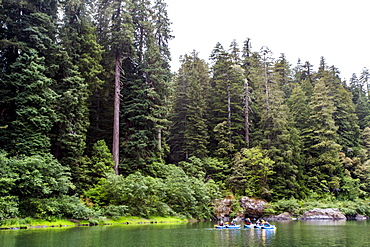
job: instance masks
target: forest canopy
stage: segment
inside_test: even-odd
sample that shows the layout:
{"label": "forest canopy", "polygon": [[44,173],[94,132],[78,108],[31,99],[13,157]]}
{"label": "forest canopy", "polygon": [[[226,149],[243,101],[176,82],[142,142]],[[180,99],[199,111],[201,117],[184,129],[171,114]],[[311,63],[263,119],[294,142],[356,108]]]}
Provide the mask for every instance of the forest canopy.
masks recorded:
{"label": "forest canopy", "polygon": [[116,1],[88,0],[65,1],[49,0],[35,0],[23,1],[3,0],[0,4],[0,219],[19,217],[63,217],[86,218],[99,216],[140,215],[173,215],[197,218],[212,217],[212,200],[229,195],[257,197],[268,200],[319,198],[331,197],[340,200],[355,200],[359,198],[368,198],[370,190],[370,120],[369,71],[365,68],[358,77],[355,73],[349,81],[342,81],[338,68],[327,64],[324,57],[320,57],[317,72],[309,61],[291,64],[283,54],[275,58],[267,46],[252,51],[250,38],[240,44],[230,36],[231,44],[225,48],[219,43],[215,45],[208,61],[200,59],[196,50],[180,57],[181,66],[177,72],[171,72],[171,54],[169,43],[173,38],[165,0],[120,0]]}

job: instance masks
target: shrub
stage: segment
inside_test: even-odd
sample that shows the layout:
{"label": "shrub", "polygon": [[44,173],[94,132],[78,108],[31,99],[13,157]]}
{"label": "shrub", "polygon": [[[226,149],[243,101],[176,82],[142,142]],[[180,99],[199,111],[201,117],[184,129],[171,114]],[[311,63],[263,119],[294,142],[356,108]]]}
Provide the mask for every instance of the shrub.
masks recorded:
{"label": "shrub", "polygon": [[122,216],[125,216],[128,210],[128,207],[124,205],[117,205],[119,206],[113,205],[107,205],[109,206],[102,207],[102,214],[106,216],[114,218]]}
{"label": "shrub", "polygon": [[3,152],[0,155],[0,195],[6,196],[9,195],[14,195],[19,197],[19,200],[23,200],[30,197],[37,198],[44,198],[53,197],[59,195],[66,194],[69,190],[74,188],[74,185],[72,184],[70,174],[67,167],[62,166],[51,154],[35,155],[27,157],[24,156],[11,158],[7,158]]}
{"label": "shrub", "polygon": [[14,196],[7,196],[3,197],[0,197],[0,220],[1,220],[18,217],[19,212],[18,208],[19,206],[18,197]]}
{"label": "shrub", "polygon": [[82,203],[80,201],[78,197],[74,196],[60,196],[62,197],[43,199],[39,199],[33,198],[26,201],[21,205],[23,215],[32,217],[50,220],[57,218],[58,219],[63,218],[86,219],[99,216],[97,212],[87,207]]}
{"label": "shrub", "polygon": [[297,199],[292,198],[290,199],[286,199],[280,200],[276,202],[270,204],[271,207],[270,212],[275,212],[275,214],[280,214],[284,212],[288,212],[292,214],[292,215],[296,215],[299,211],[300,206],[301,206]]}

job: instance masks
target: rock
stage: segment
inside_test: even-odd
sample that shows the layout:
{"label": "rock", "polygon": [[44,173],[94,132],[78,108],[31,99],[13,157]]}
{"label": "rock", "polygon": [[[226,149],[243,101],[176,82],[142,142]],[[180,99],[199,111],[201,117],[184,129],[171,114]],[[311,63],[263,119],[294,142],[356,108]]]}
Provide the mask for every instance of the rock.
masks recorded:
{"label": "rock", "polygon": [[237,221],[241,221],[245,219],[245,217],[253,217],[257,218],[261,217],[264,213],[265,205],[268,203],[264,200],[256,199],[245,197],[241,197],[240,204],[243,210],[238,210],[236,213],[233,209],[233,204],[235,204],[235,197],[223,198],[225,199],[216,200],[214,203],[214,214],[217,219],[222,219],[225,221],[230,221],[230,214],[233,212],[236,214],[233,218]]}
{"label": "rock", "polygon": [[240,201],[241,205],[244,210],[244,214],[248,217],[259,218],[264,215],[264,211],[267,204],[268,203],[264,200],[260,199],[255,199],[244,196],[245,197],[242,197]]}
{"label": "rock", "polygon": [[222,220],[227,221],[229,220],[228,218],[230,214],[232,211],[232,205],[234,201],[234,199],[226,198],[224,199],[216,200],[214,206],[214,212],[215,216],[219,219],[224,219]]}
{"label": "rock", "polygon": [[366,216],[357,214],[355,218],[357,220],[366,220],[369,218]]}
{"label": "rock", "polygon": [[301,216],[301,219],[306,220],[345,220],[346,218],[344,214],[338,209],[332,208],[321,209],[319,208],[315,208],[315,209],[307,211]]}
{"label": "rock", "polygon": [[292,219],[292,215],[288,212],[284,212],[284,213],[277,215],[272,215],[268,217],[267,218],[268,221],[272,221],[285,220],[290,220]]}

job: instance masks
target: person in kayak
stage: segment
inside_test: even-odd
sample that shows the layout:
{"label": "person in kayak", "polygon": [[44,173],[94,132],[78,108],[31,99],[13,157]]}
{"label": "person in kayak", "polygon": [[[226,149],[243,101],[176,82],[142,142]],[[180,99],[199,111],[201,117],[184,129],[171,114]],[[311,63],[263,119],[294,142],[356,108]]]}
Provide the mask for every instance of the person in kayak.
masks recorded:
{"label": "person in kayak", "polygon": [[245,221],[246,225],[251,225],[252,223],[250,219],[251,218],[247,218]]}
{"label": "person in kayak", "polygon": [[222,218],[219,225],[222,226],[224,225]]}
{"label": "person in kayak", "polygon": [[235,224],[235,220],[234,218],[231,222],[231,225],[233,226],[237,225]]}

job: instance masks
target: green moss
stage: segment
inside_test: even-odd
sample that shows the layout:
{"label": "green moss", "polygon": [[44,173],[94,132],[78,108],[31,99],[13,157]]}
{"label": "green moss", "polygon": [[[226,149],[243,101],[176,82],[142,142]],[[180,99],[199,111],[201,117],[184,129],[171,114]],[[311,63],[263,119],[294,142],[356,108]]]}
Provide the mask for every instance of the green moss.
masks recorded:
{"label": "green moss", "polygon": [[51,227],[71,227],[85,225],[93,225],[116,224],[129,224],[152,223],[185,223],[189,221],[183,218],[171,217],[160,217],[154,216],[147,219],[142,218],[134,216],[125,216],[121,217],[116,217],[112,219],[100,218],[96,219],[92,218],[88,220],[78,220],[56,219],[51,221],[38,219],[33,219],[29,217],[22,219],[16,219],[0,220],[0,228],[22,228],[20,227],[28,228]]}
{"label": "green moss", "polygon": [[18,228],[23,227],[27,228],[34,227],[59,227],[72,226],[76,226],[76,223],[70,221],[65,219],[60,219],[51,221],[38,219],[33,219],[28,217],[24,219],[12,219],[4,220],[0,221],[0,224],[1,228]]}
{"label": "green moss", "polygon": [[166,217],[152,216],[147,219],[134,216],[122,216],[124,217],[119,217],[107,220],[103,223],[114,224],[129,224],[148,223],[155,223],[153,222],[160,223],[164,223],[183,222],[187,222],[187,219],[180,218],[174,217]]}

